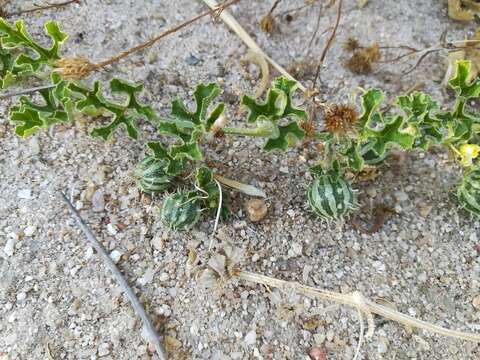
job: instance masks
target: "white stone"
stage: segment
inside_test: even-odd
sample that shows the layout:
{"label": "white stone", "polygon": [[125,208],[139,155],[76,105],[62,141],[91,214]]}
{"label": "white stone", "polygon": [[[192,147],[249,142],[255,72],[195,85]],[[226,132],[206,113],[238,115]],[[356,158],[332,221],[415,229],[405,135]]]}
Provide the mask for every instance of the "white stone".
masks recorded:
{"label": "white stone", "polygon": [[34,235],[37,229],[36,226],[30,225],[31,226],[27,226],[24,230],[24,235],[28,237],[30,237]]}
{"label": "white stone", "polygon": [[17,294],[16,297],[17,301],[21,301],[20,302],[25,300],[27,296],[28,295],[24,292],[21,292]]}
{"label": "white stone", "polygon": [[101,356],[106,356],[110,354],[110,344],[106,343],[103,343],[99,345],[98,350],[98,355]]}
{"label": "white stone", "polygon": [[4,252],[7,256],[11,256],[14,254],[15,238],[13,237],[9,237],[7,240],[7,241],[4,248]]}
{"label": "white stone", "polygon": [[247,346],[251,346],[255,344],[256,342],[256,332],[253,330],[245,334],[244,341]]}
{"label": "white stone", "polygon": [[17,192],[17,196],[21,199],[29,200],[33,199],[32,192],[30,189],[22,189]]}
{"label": "white stone", "polygon": [[145,271],[145,272],[143,276],[137,280],[138,283],[143,286],[151,282],[152,281],[155,274],[155,272],[153,269],[149,268]]}
{"label": "white stone", "polygon": [[118,250],[114,250],[110,253],[110,257],[115,264],[116,264],[120,261],[121,257],[123,254],[124,253]]}
{"label": "white stone", "polygon": [[107,224],[107,230],[110,235],[116,235],[118,232],[117,228],[116,227],[116,226],[111,223]]}

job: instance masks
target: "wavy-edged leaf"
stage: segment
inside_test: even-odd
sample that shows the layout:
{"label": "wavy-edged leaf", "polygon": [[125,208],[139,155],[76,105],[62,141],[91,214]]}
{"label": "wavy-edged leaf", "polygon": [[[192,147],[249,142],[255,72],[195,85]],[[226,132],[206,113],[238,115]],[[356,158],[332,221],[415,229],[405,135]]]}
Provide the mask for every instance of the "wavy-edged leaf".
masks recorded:
{"label": "wavy-edged leaf", "polygon": [[164,170],[169,175],[176,176],[185,169],[185,158],[180,159],[176,159],[171,156],[168,149],[163,146],[160,142],[156,141],[152,141],[147,143],[147,145],[154,155],[153,156],[157,159],[161,159],[165,160],[166,166]]}
{"label": "wavy-edged leaf", "polygon": [[40,102],[34,102],[30,97],[22,96],[17,104],[12,107],[10,111],[10,121],[16,125],[16,133],[23,137],[30,135],[41,129],[48,129],[52,124],[61,123],[72,121],[73,115],[73,103],[68,94],[67,86],[67,82],[61,80],[58,74],[52,74],[52,81],[56,86],[52,88],[42,90],[38,92],[42,99]]}
{"label": "wavy-edged leaf", "polygon": [[384,98],[384,95],[382,91],[378,89],[373,88],[366,91],[361,97],[361,102],[362,112],[360,116],[357,121],[359,128],[362,129],[370,125],[374,122],[378,121],[379,116],[377,111],[380,105]]}
{"label": "wavy-edged leaf", "polygon": [[283,116],[287,103],[287,96],[283,91],[276,89],[269,89],[265,102],[259,102],[255,99],[247,95],[242,95],[241,104],[247,107],[249,112],[247,120],[248,123],[254,123],[260,120],[266,120],[275,121],[279,119]]}
{"label": "wavy-edged leaf", "polygon": [[456,69],[455,74],[452,79],[450,79],[448,83],[452,89],[454,89],[458,97],[462,98],[466,100],[480,95],[480,78],[477,78],[471,81],[470,80],[470,74],[471,62],[464,60],[458,60],[456,63]]}
{"label": "wavy-edged leaf", "polygon": [[369,138],[372,140],[372,144],[371,149],[380,156],[383,156],[392,145],[396,145],[405,150],[412,149],[415,139],[415,135],[411,133],[411,128],[406,125],[405,119],[402,116],[386,117],[380,130],[376,130],[368,129]]}
{"label": "wavy-edged leaf", "polygon": [[134,139],[138,139],[137,119],[145,118],[149,120],[154,120],[156,116],[154,110],[149,106],[141,104],[137,99],[137,94],[143,90],[143,85],[131,83],[120,79],[115,78],[110,81],[110,88],[111,92],[121,94],[125,96],[124,102],[115,102],[104,97],[101,82],[95,81],[92,89],[79,82],[73,82],[69,84],[69,90],[74,93],[80,98],[76,103],[76,109],[90,116],[98,116],[103,114],[107,114],[111,116],[111,122],[106,126],[95,128],[92,132],[92,136],[98,136],[106,140],[122,125],[126,128],[128,135]]}
{"label": "wavy-edged leaf", "polygon": [[50,21],[44,24],[45,32],[50,38],[51,42],[51,47],[43,47],[30,36],[22,20],[18,20],[14,25],[10,25],[6,20],[0,18],[0,40],[2,63],[2,67],[0,85],[4,88],[14,83],[16,78],[19,77],[35,74],[45,66],[53,66],[55,61],[60,59],[59,49],[68,37],[60,28],[56,22]]}
{"label": "wavy-edged leaf", "polygon": [[298,140],[304,139],[305,134],[304,130],[300,128],[296,122],[292,122],[287,125],[283,126],[278,126],[278,137],[268,139],[264,147],[264,149],[268,151],[277,150],[281,150],[285,151],[289,146],[293,144]]}
{"label": "wavy-edged leaf", "polygon": [[299,119],[303,120],[307,120],[308,116],[306,111],[300,108],[293,105],[292,97],[294,93],[298,87],[298,83],[294,80],[289,79],[285,77],[280,77],[275,79],[272,86],[273,89],[278,89],[284,92],[287,97],[287,101],[282,117],[286,117],[292,115]]}

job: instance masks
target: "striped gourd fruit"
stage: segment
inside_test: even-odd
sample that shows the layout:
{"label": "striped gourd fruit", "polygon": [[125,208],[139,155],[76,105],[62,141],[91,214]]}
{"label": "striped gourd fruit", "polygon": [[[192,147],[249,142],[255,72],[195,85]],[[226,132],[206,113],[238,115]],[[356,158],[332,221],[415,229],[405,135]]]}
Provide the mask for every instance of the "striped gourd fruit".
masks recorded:
{"label": "striped gourd fruit", "polygon": [[318,175],[309,186],[307,192],[308,198],[308,202],[313,211],[321,218],[327,220],[340,220],[352,210],[355,208],[356,201],[353,190],[349,182],[342,177],[328,174]]}
{"label": "striped gourd fruit", "polygon": [[138,185],[141,190],[146,193],[156,193],[163,192],[169,188],[172,182],[173,177],[165,173],[166,162],[162,159],[158,159],[152,156],[148,156],[142,160],[138,166],[135,172],[135,176],[137,180]]}
{"label": "striped gourd fruit", "polygon": [[195,193],[189,192],[177,192],[166,197],[163,203],[161,214],[161,221],[170,229],[180,231],[190,230],[198,221],[200,217],[201,211],[196,202]]}
{"label": "striped gourd fruit", "polygon": [[457,197],[459,202],[463,208],[475,215],[480,216],[480,168],[474,168],[465,175],[462,180],[457,190]]}

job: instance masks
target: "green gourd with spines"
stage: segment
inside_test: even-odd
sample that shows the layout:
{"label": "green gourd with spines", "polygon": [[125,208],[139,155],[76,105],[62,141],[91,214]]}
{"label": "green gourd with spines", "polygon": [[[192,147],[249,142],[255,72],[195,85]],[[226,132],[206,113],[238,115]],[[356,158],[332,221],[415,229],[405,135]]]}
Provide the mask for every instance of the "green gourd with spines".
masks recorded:
{"label": "green gourd with spines", "polygon": [[177,192],[170,195],[165,198],[161,211],[161,219],[165,226],[172,230],[181,231],[185,231],[191,229],[198,221],[201,215],[201,211],[197,203],[198,196],[196,192],[192,191],[193,192]]}
{"label": "green gourd with spines", "polygon": [[173,176],[166,173],[165,169],[168,164],[164,159],[159,159],[153,156],[147,156],[139,164],[135,172],[135,176],[137,179],[137,184],[142,191],[149,194],[164,192],[170,188],[172,184]]}
{"label": "green gourd with spines", "polygon": [[475,167],[467,173],[464,176],[457,190],[457,197],[460,204],[464,209],[477,216],[480,216],[480,167]]}
{"label": "green gourd with spines", "polygon": [[353,210],[356,208],[356,198],[351,185],[344,177],[339,174],[337,170],[331,170],[327,172],[313,168],[311,173],[315,176],[313,182],[309,185],[307,190],[308,202],[312,210],[321,218],[325,220],[341,220]]}

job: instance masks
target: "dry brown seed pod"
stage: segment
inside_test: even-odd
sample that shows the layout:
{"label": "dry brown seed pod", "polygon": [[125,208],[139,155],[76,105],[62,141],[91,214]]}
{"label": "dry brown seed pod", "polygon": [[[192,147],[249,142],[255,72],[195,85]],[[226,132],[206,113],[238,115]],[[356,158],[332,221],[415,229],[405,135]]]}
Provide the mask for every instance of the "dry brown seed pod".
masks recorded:
{"label": "dry brown seed pod", "polygon": [[276,25],[274,17],[269,13],[262,18],[260,22],[260,26],[263,31],[268,33],[272,33],[275,29]]}

